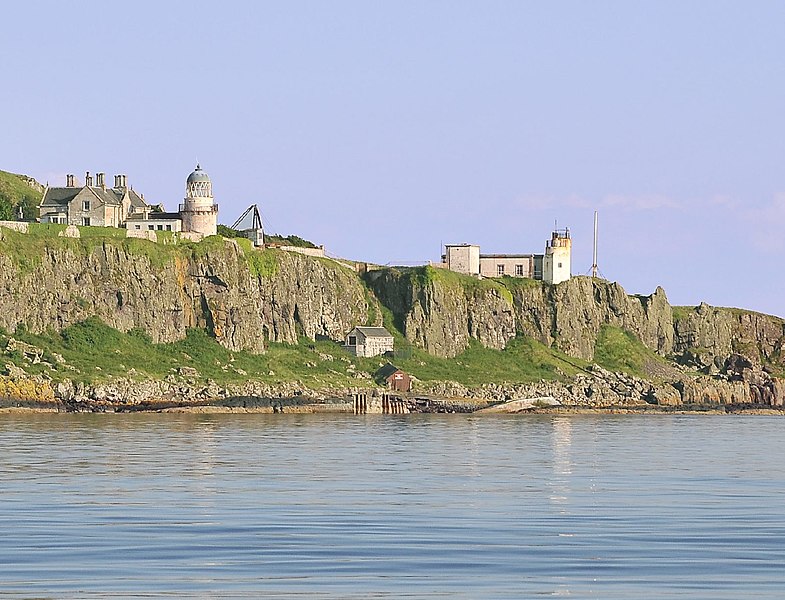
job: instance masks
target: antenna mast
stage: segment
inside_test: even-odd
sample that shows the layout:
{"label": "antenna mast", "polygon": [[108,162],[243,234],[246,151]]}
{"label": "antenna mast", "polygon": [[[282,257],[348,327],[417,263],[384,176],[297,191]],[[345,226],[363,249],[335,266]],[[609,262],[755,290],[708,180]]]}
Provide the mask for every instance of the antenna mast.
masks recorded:
{"label": "antenna mast", "polygon": [[598,214],[596,210],[594,213],[594,232],[593,253],[592,276],[593,278],[597,278],[598,274],[597,250],[598,236]]}

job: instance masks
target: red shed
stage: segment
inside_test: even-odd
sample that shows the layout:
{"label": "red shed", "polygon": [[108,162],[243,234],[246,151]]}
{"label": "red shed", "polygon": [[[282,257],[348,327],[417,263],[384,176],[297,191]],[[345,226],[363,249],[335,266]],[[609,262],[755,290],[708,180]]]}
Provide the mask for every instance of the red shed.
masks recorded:
{"label": "red shed", "polygon": [[402,392],[409,392],[411,389],[411,378],[409,374],[389,363],[379,369],[376,374],[379,382],[384,382],[390,390]]}

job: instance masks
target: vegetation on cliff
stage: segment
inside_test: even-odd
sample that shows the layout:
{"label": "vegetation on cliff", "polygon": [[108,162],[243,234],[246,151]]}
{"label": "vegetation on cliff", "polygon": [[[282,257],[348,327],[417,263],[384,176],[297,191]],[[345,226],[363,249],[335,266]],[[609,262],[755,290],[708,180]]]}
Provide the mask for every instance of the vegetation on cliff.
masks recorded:
{"label": "vegetation on cliff", "polygon": [[[252,380],[276,385],[295,381],[304,388],[335,389],[373,385],[373,374],[388,358],[357,359],[340,346],[344,336],[355,324],[385,325],[395,338],[393,362],[424,384],[449,380],[467,386],[567,381],[596,376],[591,363],[658,384],[686,377],[671,360],[710,377],[754,377],[741,371],[729,371],[726,364],[731,353],[742,354],[765,369],[754,373],[758,397],[781,397],[767,377],[784,373],[785,321],[747,311],[700,306],[671,308],[661,288],[648,296],[628,296],[618,284],[580,276],[555,286],[527,279],[505,278],[482,280],[431,267],[378,269],[361,275],[339,262],[273,249],[257,250],[245,239],[214,236],[197,243],[167,235],[162,243],[123,237],[122,229],[80,228],[80,239],[61,237],[65,226],[31,224],[27,235],[0,228],[0,346],[0,375],[6,365],[55,380],[92,382],[119,377],[149,379],[187,378],[228,384]],[[663,403],[690,386],[662,388]],[[19,344],[41,349],[36,362],[19,350]],[[737,389],[711,397],[740,397]]]}
{"label": "vegetation on cliff", "polygon": [[19,215],[19,208],[22,208],[22,215],[25,220],[34,220],[38,215],[38,206],[41,202],[43,187],[33,179],[27,176],[0,171],[0,220],[16,220]]}

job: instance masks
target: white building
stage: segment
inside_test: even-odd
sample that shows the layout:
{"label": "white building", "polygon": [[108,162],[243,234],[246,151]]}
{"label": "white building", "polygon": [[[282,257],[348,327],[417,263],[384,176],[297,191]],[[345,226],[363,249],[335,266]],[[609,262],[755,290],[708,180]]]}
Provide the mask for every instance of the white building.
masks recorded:
{"label": "white building", "polygon": [[569,229],[565,229],[552,232],[552,238],[546,244],[546,250],[543,262],[543,281],[550,284],[557,284],[570,279],[571,275],[571,241]]}
{"label": "white building", "polygon": [[473,275],[475,276],[480,274],[480,246],[471,244],[458,244],[454,245],[445,245],[445,254],[442,258],[446,268],[452,271],[468,275]]}
{"label": "white building", "polygon": [[569,229],[553,231],[550,241],[546,242],[545,254],[480,254],[480,246],[472,244],[446,244],[441,266],[452,271],[471,276],[486,278],[503,277],[503,276],[533,278],[551,284],[556,284],[569,279],[571,275],[571,241]]}
{"label": "white building", "polygon": [[392,335],[383,327],[364,327],[358,326],[353,329],[347,334],[345,348],[354,354],[359,357],[371,357],[381,355],[394,349],[394,340]]}

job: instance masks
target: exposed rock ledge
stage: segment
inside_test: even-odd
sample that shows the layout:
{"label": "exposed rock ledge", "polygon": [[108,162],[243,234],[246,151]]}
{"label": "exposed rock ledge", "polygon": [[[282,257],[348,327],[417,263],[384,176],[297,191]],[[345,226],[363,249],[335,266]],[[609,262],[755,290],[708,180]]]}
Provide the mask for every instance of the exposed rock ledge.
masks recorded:
{"label": "exposed rock ledge", "polygon": [[[677,381],[658,385],[623,373],[610,372],[596,365],[570,382],[546,381],[529,384],[491,384],[469,387],[454,382],[418,383],[415,396],[428,399],[427,403],[411,401],[411,410],[421,412],[452,407],[457,412],[469,412],[504,402],[521,401],[521,410],[531,408],[544,409],[546,405],[579,408],[609,408],[714,406],[771,408],[785,411],[785,380],[774,377],[741,355],[731,355],[718,375],[688,375]],[[166,381],[118,379],[105,383],[90,385],[68,381],[54,383],[40,376],[28,376],[19,370],[11,368],[8,375],[0,377],[0,407],[31,408],[65,411],[161,410],[182,407],[218,406],[239,411],[270,412],[304,411],[306,406],[317,407],[307,412],[343,411],[352,413],[351,388],[310,390],[299,382],[288,382],[277,385],[253,381],[221,387],[213,381],[179,380]],[[535,401],[545,398],[547,403]]]}

